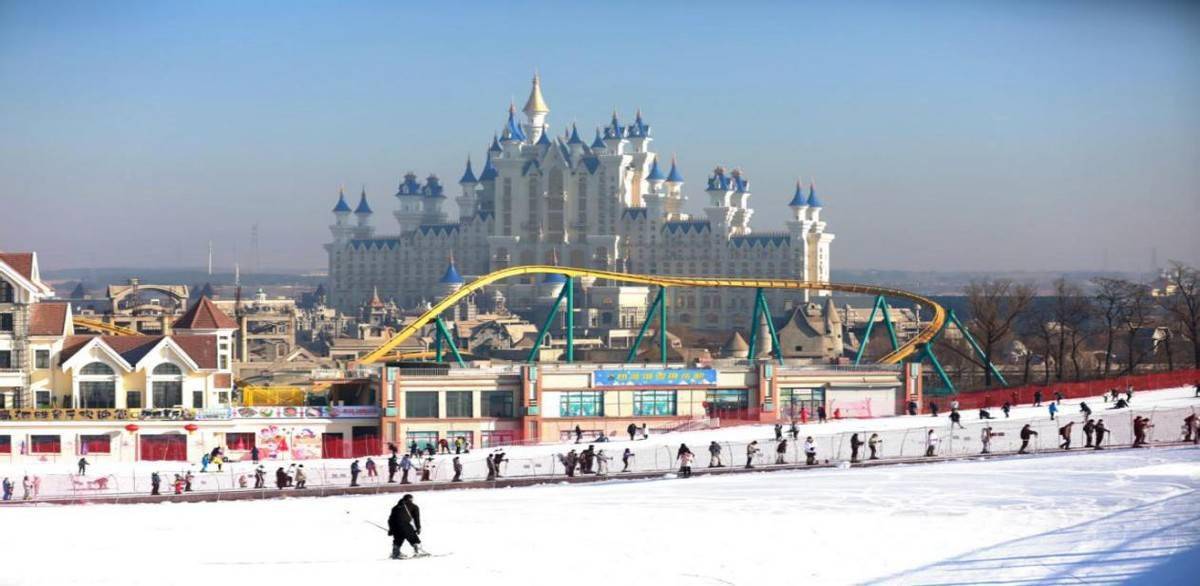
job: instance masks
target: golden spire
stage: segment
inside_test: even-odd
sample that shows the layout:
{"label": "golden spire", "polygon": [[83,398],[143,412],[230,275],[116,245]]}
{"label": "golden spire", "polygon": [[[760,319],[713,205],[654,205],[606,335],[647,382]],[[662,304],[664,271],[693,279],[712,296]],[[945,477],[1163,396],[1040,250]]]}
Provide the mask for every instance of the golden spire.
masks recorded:
{"label": "golden spire", "polygon": [[528,99],[523,109],[524,113],[531,116],[535,114],[547,114],[550,110],[543,97],[540,84],[540,77],[536,72],[532,81],[532,88]]}

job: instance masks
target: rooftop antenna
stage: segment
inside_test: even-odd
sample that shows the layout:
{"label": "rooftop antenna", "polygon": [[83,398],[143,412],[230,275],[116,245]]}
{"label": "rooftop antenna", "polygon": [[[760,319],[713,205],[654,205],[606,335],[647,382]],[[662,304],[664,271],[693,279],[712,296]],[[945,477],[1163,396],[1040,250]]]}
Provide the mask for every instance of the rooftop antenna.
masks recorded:
{"label": "rooftop antenna", "polygon": [[211,240],[208,241],[207,270],[207,274],[211,277],[213,270],[213,244]]}

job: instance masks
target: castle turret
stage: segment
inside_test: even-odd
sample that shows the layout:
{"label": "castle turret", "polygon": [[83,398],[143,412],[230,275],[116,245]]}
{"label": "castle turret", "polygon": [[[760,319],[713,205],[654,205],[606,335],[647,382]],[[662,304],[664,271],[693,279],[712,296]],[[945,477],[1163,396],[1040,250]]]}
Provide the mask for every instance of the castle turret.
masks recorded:
{"label": "castle turret", "polygon": [[477,189],[478,181],[473,171],[470,157],[468,156],[465,171],[459,182],[462,189],[461,195],[455,200],[459,208],[460,218],[464,221],[474,216],[477,212]]}
{"label": "castle turret", "polygon": [[532,82],[531,91],[523,110],[527,118],[528,137],[531,142],[537,143],[548,130],[546,119],[550,110],[543,97],[540,82],[540,76],[535,73]]}
{"label": "castle turret", "polygon": [[794,193],[792,198],[788,205],[791,210],[793,222],[803,222],[807,217],[807,201],[801,181],[797,180]]}
{"label": "castle turret", "polygon": [[662,171],[658,163],[657,157],[652,162],[650,171],[645,178],[650,188],[642,197],[647,209],[648,217],[657,219],[662,217],[664,213],[664,203],[666,194],[663,188],[667,176]]}
{"label": "castle turret", "polygon": [[621,154],[626,131],[625,127],[620,125],[617,112],[614,108],[610,125],[603,129],[603,141],[606,151],[612,154]]}
{"label": "castle turret", "polygon": [[567,142],[570,152],[574,156],[578,156],[583,152],[586,146],[579,136],[578,130],[576,125],[573,123]]}
{"label": "castle turret", "polygon": [[426,224],[431,224],[444,223],[446,220],[445,212],[441,209],[446,198],[444,193],[444,189],[440,182],[439,178],[434,174],[430,174],[426,179],[426,183],[422,188],[422,201],[423,211],[421,223]]}
{"label": "castle turret", "polygon": [[335,242],[344,242],[352,236],[354,228],[349,224],[349,218],[352,212],[351,208],[346,201],[344,195],[344,189],[339,189],[339,197],[337,202],[332,211],[335,216],[335,224],[329,227]]}
{"label": "castle turret", "polygon": [[394,215],[398,222],[402,233],[414,230],[421,224],[423,213],[422,188],[414,172],[408,172],[404,177],[399,186],[395,196],[400,204]]}
{"label": "castle turret", "polygon": [[640,108],[636,111],[635,122],[627,128],[627,134],[634,153],[643,153],[647,152],[649,145],[652,140],[650,136],[651,127],[644,122]]}
{"label": "castle turret", "polygon": [[814,223],[820,223],[820,215],[822,204],[815,194],[815,188],[812,182],[810,182],[809,189],[809,194],[806,202],[808,209],[808,219]]}
{"label": "castle turret", "polygon": [[718,166],[708,180],[706,191],[709,198],[709,205],[704,210],[714,231],[726,233],[731,226],[736,211],[731,204],[733,179],[727,175],[723,167]]}
{"label": "castle turret", "polygon": [[750,221],[753,211],[749,206],[750,195],[749,182],[740,169],[734,169],[731,174],[733,192],[730,200],[735,212],[732,221],[733,235],[747,235],[751,233]]}
{"label": "castle turret", "polygon": [[374,229],[369,223],[373,213],[367,201],[364,185],[360,194],[360,199],[354,211],[357,221],[357,225],[354,230],[354,237],[362,239],[369,238],[373,235]]}
{"label": "castle turret", "polygon": [[443,297],[447,296],[459,290],[465,282],[456,267],[453,256],[451,254],[446,269],[438,284],[439,291]]}
{"label": "castle turret", "polygon": [[675,156],[673,154],[670,169],[665,183],[667,199],[665,207],[667,213],[673,215],[681,213],[684,201],[687,199],[683,194],[682,188],[684,181],[682,174],[678,170]]}

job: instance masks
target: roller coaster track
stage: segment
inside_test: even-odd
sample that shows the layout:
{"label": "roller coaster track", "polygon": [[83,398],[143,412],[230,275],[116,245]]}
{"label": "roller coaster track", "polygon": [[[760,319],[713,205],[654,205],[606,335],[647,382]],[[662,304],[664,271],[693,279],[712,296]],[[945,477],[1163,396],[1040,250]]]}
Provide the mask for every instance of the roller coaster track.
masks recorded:
{"label": "roller coaster track", "polygon": [[710,287],[725,288],[807,290],[834,290],[843,292],[903,298],[933,309],[935,315],[915,337],[878,360],[879,364],[893,364],[901,362],[931,340],[941,329],[946,319],[946,310],[933,300],[918,294],[898,289],[860,284],[803,281],[782,279],[755,279],[724,277],[696,277],[635,274],[549,265],[521,265],[498,270],[480,277],[457,290],[407,325],[390,339],[357,361],[358,364],[371,364],[387,358],[398,345],[419,332],[427,324],[473,292],[493,283],[507,278],[541,274],[558,274],[571,277],[590,277],[626,283],[667,287]]}
{"label": "roller coaster track", "polygon": [[104,334],[122,336],[141,335],[137,331],[96,320],[79,317],[73,317],[72,321],[74,326],[100,332]]}

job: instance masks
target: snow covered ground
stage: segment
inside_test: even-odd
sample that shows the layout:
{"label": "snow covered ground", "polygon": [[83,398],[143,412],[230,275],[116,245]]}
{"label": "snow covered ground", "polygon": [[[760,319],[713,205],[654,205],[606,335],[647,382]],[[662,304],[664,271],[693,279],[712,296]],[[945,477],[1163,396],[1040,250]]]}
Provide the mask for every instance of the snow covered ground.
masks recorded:
{"label": "snow covered ground", "polygon": [[[1111,410],[1101,397],[1063,401],[1058,421],[1050,421],[1046,407],[1021,406],[1013,409],[1010,418],[1005,418],[998,408],[991,410],[995,420],[979,421],[977,411],[963,411],[964,429],[951,429],[948,417],[908,416],[871,419],[849,419],[800,425],[800,439],[812,435],[815,439],[820,460],[849,460],[849,437],[856,432],[864,442],[871,433],[878,433],[882,441],[881,458],[920,456],[924,451],[926,430],[934,428],[942,440],[937,453],[944,455],[966,455],[980,452],[980,429],[987,424],[1004,435],[993,440],[994,452],[1015,451],[1019,444],[1018,433],[1022,425],[1030,422],[1039,433],[1030,447],[1036,452],[1057,447],[1057,428],[1068,420],[1082,423],[1079,404],[1085,400],[1093,410],[1093,418],[1103,419],[1112,431],[1109,445],[1128,445],[1132,438],[1131,421],[1134,415],[1148,416],[1157,424],[1150,431],[1151,442],[1178,441],[1183,417],[1200,409],[1200,401],[1191,388],[1136,392],[1131,409]],[[736,427],[654,435],[647,440],[610,442],[595,445],[614,458],[613,470],[620,470],[620,455],[627,446],[634,451],[632,471],[659,471],[674,468],[677,445],[686,442],[699,457],[698,466],[708,464],[706,447],[710,441],[721,442],[726,463],[744,464],[745,444],[758,439],[764,453],[760,465],[774,460],[773,430],[770,425],[749,425]],[[89,478],[109,477],[109,493],[148,493],[150,472],[158,469],[169,482],[172,473],[187,470],[188,464],[171,462],[107,463],[93,457],[94,464],[89,470]],[[556,454],[587,445],[548,444],[506,448],[508,462],[501,468],[504,477],[564,475]],[[16,479],[20,499],[20,479],[27,474],[42,476],[42,495],[73,495],[74,456],[63,461],[14,465],[0,463],[0,475]],[[304,460],[311,487],[349,484],[349,460]],[[197,474],[195,490],[238,490],[239,476],[252,476],[253,464],[249,462],[226,464],[224,473]],[[482,479],[486,473],[483,457],[492,451],[479,449],[463,457],[465,479]],[[433,479],[447,482],[452,476],[448,456],[438,456]],[[360,477],[360,484],[371,485],[387,479],[385,458],[375,458],[382,476],[376,478]],[[790,442],[786,460],[791,464],[803,459],[797,442]],[[269,485],[276,467],[289,465],[291,461],[266,461]],[[1084,445],[1081,425],[1073,427],[1074,446]],[[106,493],[85,490],[77,494]]]}
{"label": "snow covered ground", "polygon": [[408,584],[836,584],[859,583],[916,584],[1195,583],[1200,540],[1200,448],[1190,447],[1035,455],[996,460],[749,474],[479,490],[419,492],[426,548],[445,557],[388,561],[389,539],[368,521],[384,525],[395,496],[355,496],[186,504],[51,506],[0,509],[4,539],[0,584],[286,584],[290,585],[400,582]]}

